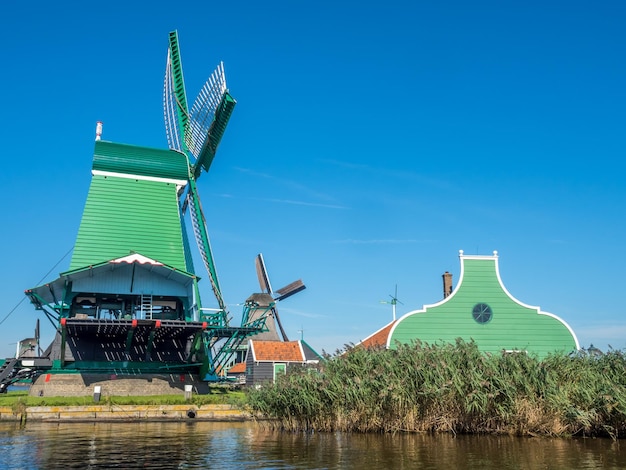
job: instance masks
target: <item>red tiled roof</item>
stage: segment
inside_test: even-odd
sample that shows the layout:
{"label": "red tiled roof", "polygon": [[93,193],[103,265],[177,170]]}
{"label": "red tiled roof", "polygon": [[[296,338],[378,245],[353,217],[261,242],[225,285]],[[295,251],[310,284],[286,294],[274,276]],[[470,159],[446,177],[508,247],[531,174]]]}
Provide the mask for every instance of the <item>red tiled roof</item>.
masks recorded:
{"label": "red tiled roof", "polygon": [[368,348],[386,347],[386,346],[390,331],[396,322],[394,321],[383,328],[377,332],[367,338],[357,345]]}
{"label": "red tiled roof", "polygon": [[245,373],[246,371],[246,363],[242,362],[234,365],[228,370],[228,374],[238,374]]}
{"label": "red tiled roof", "polygon": [[275,361],[298,362],[305,362],[300,346],[299,341],[291,341],[287,342],[275,341],[270,341],[250,340],[250,347],[254,352],[254,361]]}

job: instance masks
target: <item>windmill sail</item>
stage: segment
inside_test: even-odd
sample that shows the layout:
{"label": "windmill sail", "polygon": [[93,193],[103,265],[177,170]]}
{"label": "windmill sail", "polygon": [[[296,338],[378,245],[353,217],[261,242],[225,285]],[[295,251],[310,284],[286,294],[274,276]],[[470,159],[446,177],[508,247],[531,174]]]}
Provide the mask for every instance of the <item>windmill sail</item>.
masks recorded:
{"label": "windmill sail", "polygon": [[184,143],[181,137],[187,133],[189,117],[180,53],[177,30],[169,33],[169,44],[164,85],[164,112],[166,132],[168,143],[170,148],[180,151],[185,151],[183,147]]}
{"label": "windmill sail", "polygon": [[188,149],[197,159],[200,154],[205,141],[208,137],[208,131],[214,119],[216,111],[226,90],[226,83],[223,64],[221,62],[211,75],[201,90],[192,107],[190,115],[190,125],[189,130],[185,135],[185,139]]}
{"label": "windmill sail", "polygon": [[272,312],[276,321],[282,336],[284,342],[290,341],[289,340],[284,329],[276,308],[274,308],[276,307],[272,308]]}
{"label": "windmill sail", "polygon": [[164,83],[164,96],[163,100],[164,110],[164,114],[166,133],[169,148],[179,151],[183,151],[180,137],[181,133],[178,124],[177,108],[174,96],[173,87],[174,87],[173,83],[171,59],[171,54],[168,50],[168,58],[166,67],[166,71]]}
{"label": "windmill sail", "polygon": [[192,171],[194,178],[198,178],[203,170],[208,171],[236,103],[234,99],[227,90],[223,62],[219,64],[206,82],[195,100],[190,113],[188,110],[182,74],[181,62],[177,52],[178,48],[176,43],[175,47],[169,47],[164,86],[164,110],[165,124],[169,147],[179,151],[189,151],[195,159]]}
{"label": "windmill sail", "polygon": [[275,292],[279,295],[275,299],[278,301],[283,300],[305,289],[306,287],[302,281],[303,280],[297,280],[278,290]]}
{"label": "windmill sail", "polygon": [[262,254],[258,254],[255,260],[255,263],[257,275],[262,292],[272,294],[272,290]]}
{"label": "windmill sail", "polygon": [[215,114],[207,132],[207,135],[203,142],[201,149],[193,168],[193,177],[198,178],[202,170],[208,171],[213,160],[219,144],[225,131],[228,122],[235,106],[236,102],[227,91],[222,95],[220,103],[215,111]]}
{"label": "windmill sail", "polygon": [[200,252],[203,263],[209,275],[209,278],[220,309],[226,312],[226,306],[222,297],[211,249],[206,222],[202,209],[199,197],[195,187],[195,183],[192,179],[190,182],[190,189],[187,198],[190,210],[193,229],[197,245]]}

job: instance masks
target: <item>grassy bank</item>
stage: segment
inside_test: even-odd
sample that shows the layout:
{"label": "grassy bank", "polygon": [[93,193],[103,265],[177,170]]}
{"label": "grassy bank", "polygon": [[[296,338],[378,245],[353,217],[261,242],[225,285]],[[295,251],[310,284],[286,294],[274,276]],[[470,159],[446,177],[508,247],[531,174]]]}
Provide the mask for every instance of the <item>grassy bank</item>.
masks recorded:
{"label": "grassy bank", "polygon": [[518,435],[545,435],[554,436],[577,435],[624,437],[626,433],[626,358],[621,351],[613,351],[601,356],[591,356],[584,352],[572,356],[554,355],[541,360],[523,353],[496,355],[486,355],[478,351],[475,344],[460,341],[453,345],[434,346],[422,344],[401,347],[397,350],[370,350],[355,348],[326,362],[317,373],[303,370],[284,376],[277,383],[249,392],[248,403],[253,410],[275,420],[281,428],[289,430],[380,432],[408,431],[412,432],[439,431],[458,433],[504,433]]}
{"label": "grassy bank", "polygon": [[[190,400],[185,400],[183,395],[126,396],[103,396],[99,403],[115,405],[172,405],[187,404],[202,405],[225,404],[237,406],[243,406],[247,400],[244,392],[232,390],[226,387],[216,387],[211,389],[211,394],[200,395],[194,394]],[[0,395],[0,406],[8,406],[12,407],[19,406],[25,407],[40,406],[81,406],[94,405],[93,396],[67,397],[41,397],[29,396],[27,391],[14,391]]]}

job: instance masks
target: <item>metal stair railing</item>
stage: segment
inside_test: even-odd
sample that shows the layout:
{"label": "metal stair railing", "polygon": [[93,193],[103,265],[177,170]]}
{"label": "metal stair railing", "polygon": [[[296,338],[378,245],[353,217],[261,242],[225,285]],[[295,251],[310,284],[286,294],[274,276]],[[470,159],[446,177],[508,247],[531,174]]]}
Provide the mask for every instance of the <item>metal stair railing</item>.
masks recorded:
{"label": "metal stair railing", "polygon": [[0,393],[5,393],[7,388],[12,382],[14,377],[18,371],[16,367],[18,360],[15,358],[7,358],[0,368]]}
{"label": "metal stair railing", "polygon": [[10,376],[13,371],[18,360],[15,358],[8,358],[8,360],[7,358],[1,367],[0,365],[0,383],[4,381],[6,378]]}

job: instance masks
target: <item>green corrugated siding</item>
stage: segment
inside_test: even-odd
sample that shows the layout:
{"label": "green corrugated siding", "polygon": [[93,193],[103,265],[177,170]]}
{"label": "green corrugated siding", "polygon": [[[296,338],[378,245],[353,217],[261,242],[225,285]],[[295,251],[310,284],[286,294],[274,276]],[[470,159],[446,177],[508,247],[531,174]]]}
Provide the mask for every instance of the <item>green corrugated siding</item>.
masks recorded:
{"label": "green corrugated siding", "polygon": [[[449,300],[438,306],[427,308],[426,312],[413,314],[403,319],[392,333],[390,346],[394,347],[396,341],[407,344],[416,339],[432,344],[436,342],[453,342],[460,337],[467,341],[474,340],[482,351],[495,353],[504,350],[524,350],[542,357],[554,351],[570,352],[576,349],[576,342],[569,330],[561,321],[548,315],[538,314],[536,310],[524,307],[510,298],[501,287],[497,279],[495,259],[465,259],[464,264],[464,274],[457,292]],[[475,321],[472,315],[473,307],[478,303],[486,303],[491,307],[494,317],[487,323],[481,324]]]}
{"label": "green corrugated siding", "polygon": [[178,201],[175,184],[116,177],[93,175],[74,249],[70,271],[128,255],[132,252],[136,252],[170,266],[189,272],[186,266]]}
{"label": "green corrugated siding", "polygon": [[177,151],[148,148],[103,141],[96,141],[94,150],[93,169],[96,170],[117,173],[173,179],[186,180],[188,176],[188,166],[186,157]]}

